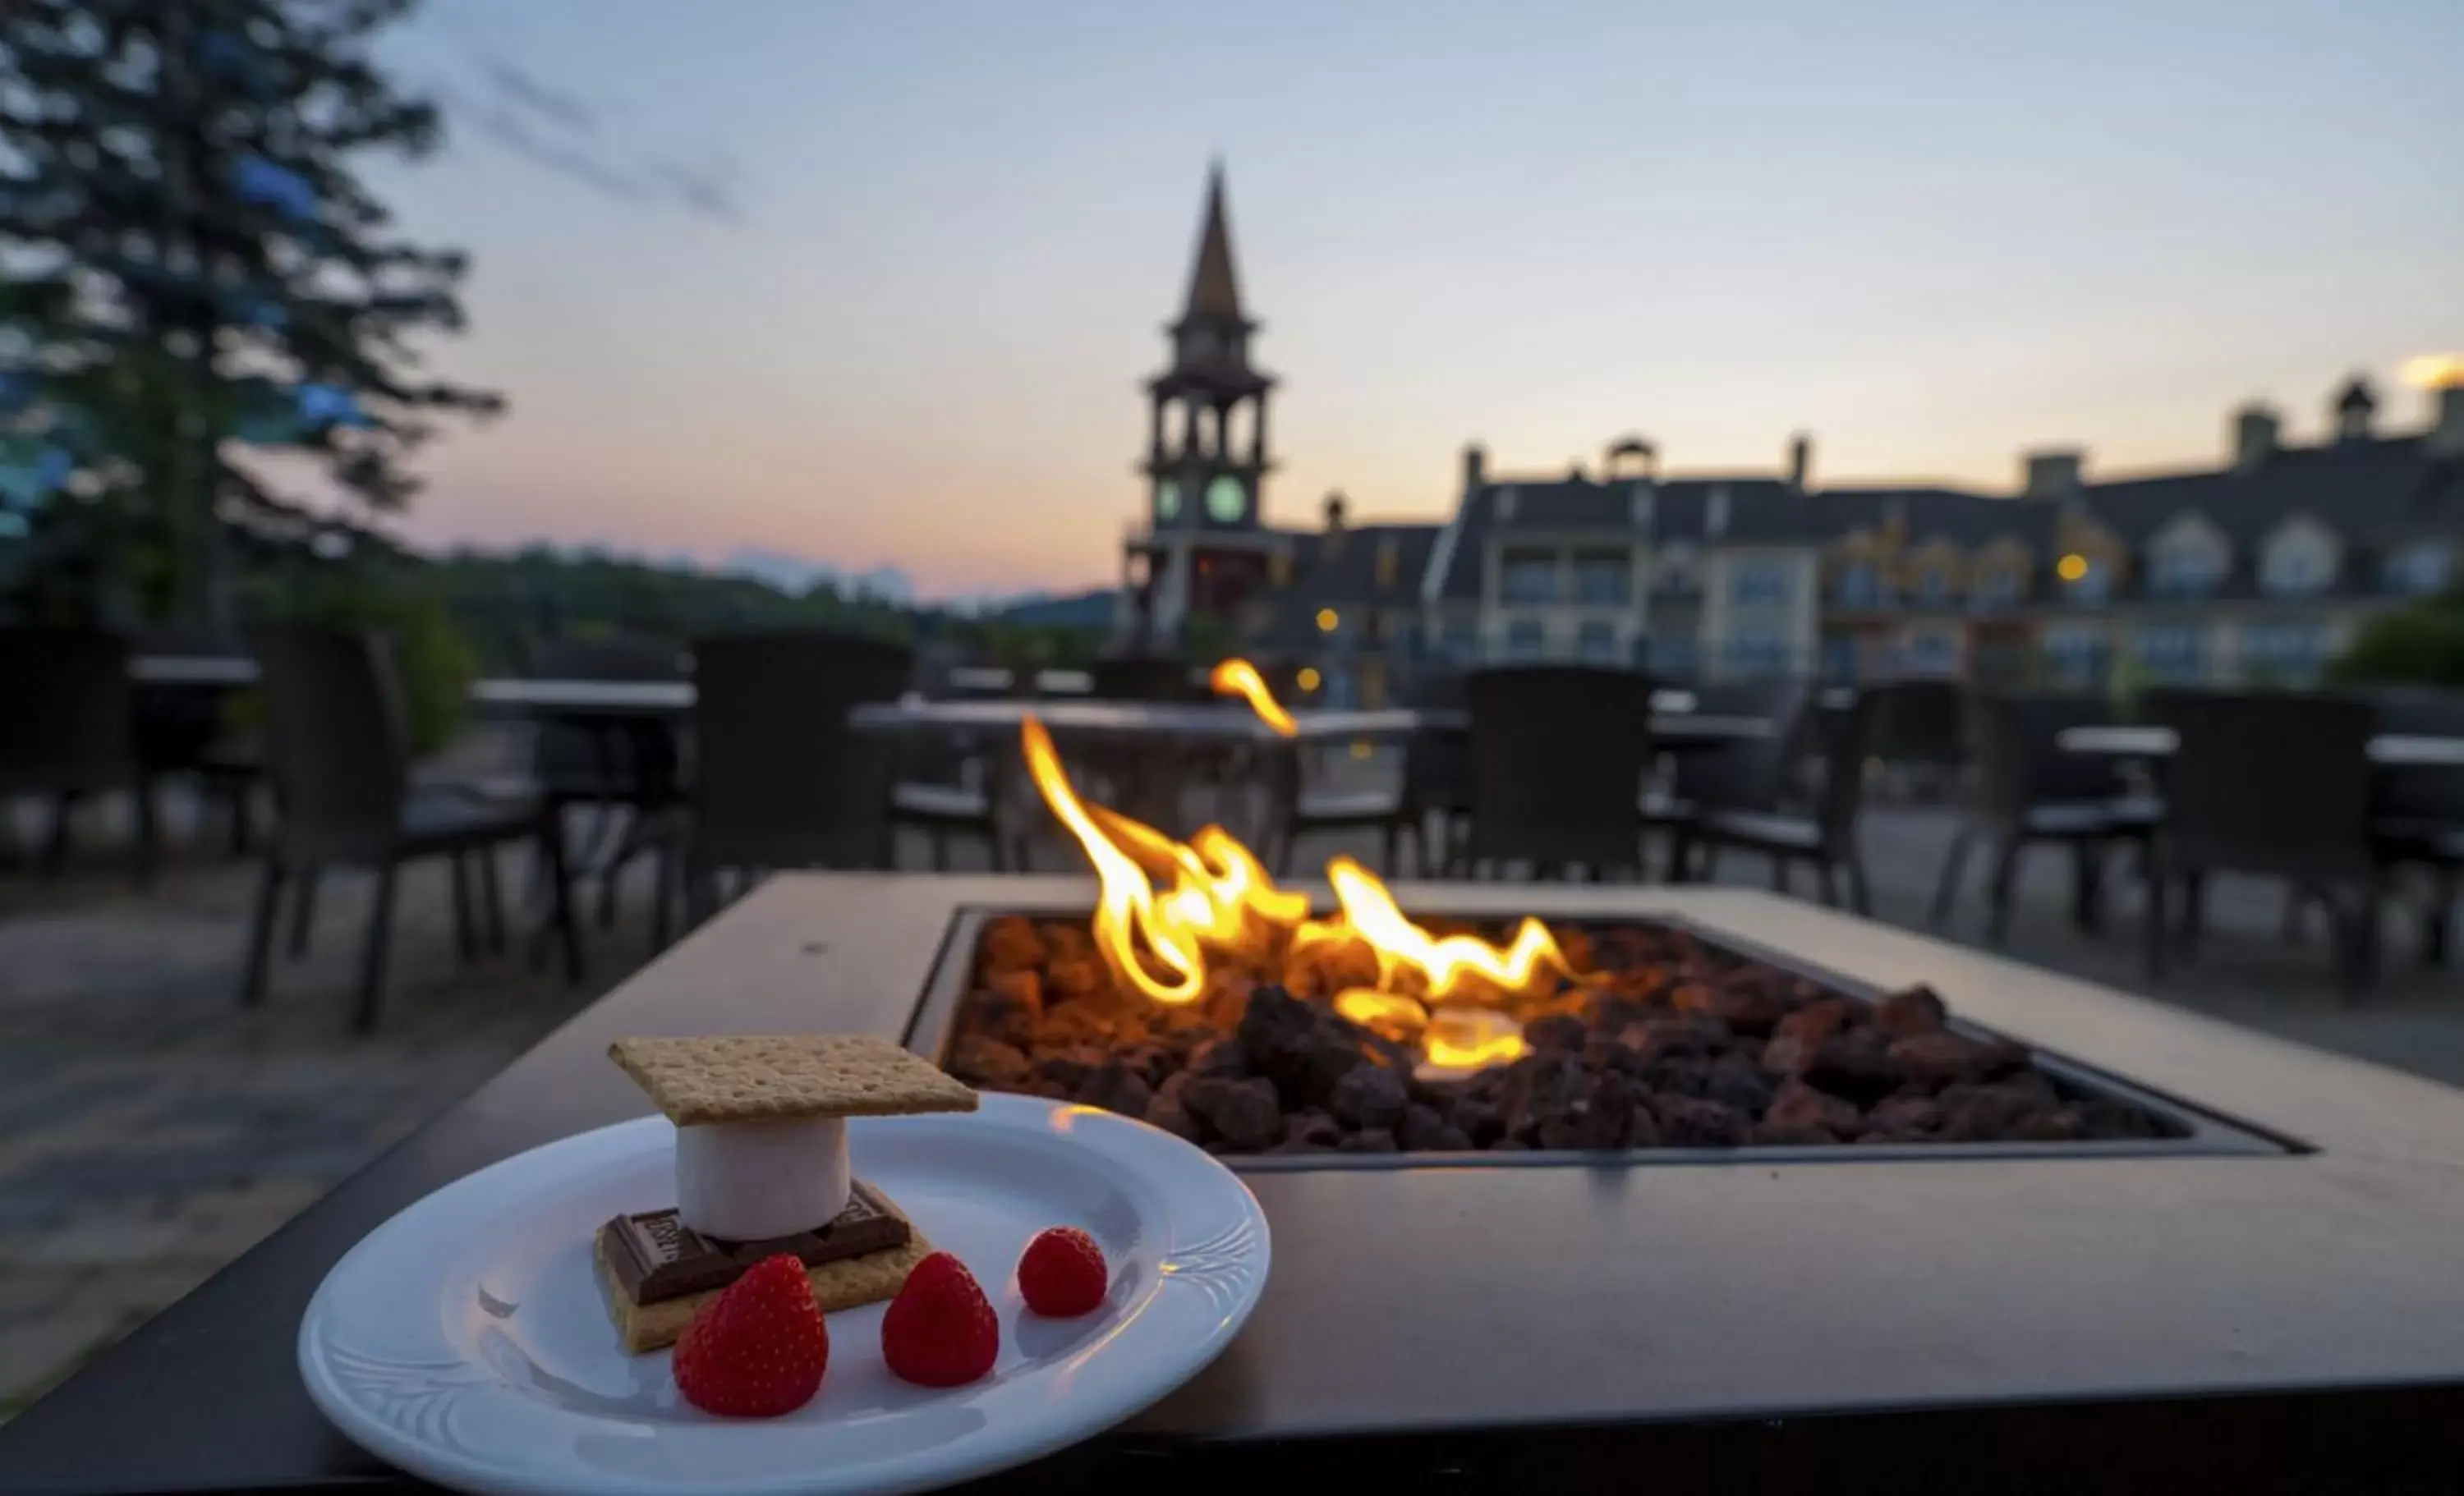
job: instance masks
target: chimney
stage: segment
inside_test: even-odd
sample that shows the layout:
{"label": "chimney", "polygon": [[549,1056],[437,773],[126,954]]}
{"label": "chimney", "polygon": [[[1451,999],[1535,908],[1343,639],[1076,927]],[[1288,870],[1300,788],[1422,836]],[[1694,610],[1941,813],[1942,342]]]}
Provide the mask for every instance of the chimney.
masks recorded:
{"label": "chimney", "polygon": [[2274,453],[2278,442],[2279,419],[2274,409],[2261,403],[2254,402],[2237,408],[2233,423],[2233,452],[2234,469],[2245,473],[2262,466]]}
{"label": "chimney", "polygon": [[1485,483],[1485,450],[1477,443],[1465,444],[1463,452],[1463,490],[1466,495],[1477,493]]}
{"label": "chimney", "polygon": [[1325,529],[1330,535],[1339,533],[1346,527],[1347,502],[1340,491],[1331,491],[1326,497],[1323,506]]}
{"label": "chimney", "polygon": [[2367,440],[2370,436],[2377,404],[2376,396],[2365,376],[2356,373],[2343,387],[2332,407],[2333,425],[2338,442]]}
{"label": "chimney", "polygon": [[2425,436],[2425,448],[2428,452],[2440,457],[2464,457],[2464,380],[2442,385],[2434,390],[2435,413],[2432,425]]}
{"label": "chimney", "polygon": [[2054,449],[2023,453],[2023,494],[2025,497],[2051,499],[2075,495],[2079,486],[2084,454],[2079,449]]}
{"label": "chimney", "polygon": [[1792,436],[1788,450],[1788,481],[1791,488],[1801,495],[1807,491],[1810,482],[1813,441],[1810,433],[1798,432]]}

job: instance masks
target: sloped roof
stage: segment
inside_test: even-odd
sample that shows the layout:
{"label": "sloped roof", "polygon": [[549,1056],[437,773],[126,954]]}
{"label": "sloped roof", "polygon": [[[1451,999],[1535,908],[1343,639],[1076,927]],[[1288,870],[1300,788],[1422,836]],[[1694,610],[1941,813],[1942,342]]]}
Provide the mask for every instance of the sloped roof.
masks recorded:
{"label": "sloped roof", "polygon": [[1239,293],[1225,203],[1223,168],[1220,161],[1211,167],[1205,210],[1183,315],[1184,320],[1245,321]]}

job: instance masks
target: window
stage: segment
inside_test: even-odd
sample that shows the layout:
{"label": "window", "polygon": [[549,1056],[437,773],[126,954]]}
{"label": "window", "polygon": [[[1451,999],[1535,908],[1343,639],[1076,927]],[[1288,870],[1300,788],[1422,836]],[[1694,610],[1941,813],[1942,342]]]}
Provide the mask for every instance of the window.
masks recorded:
{"label": "window", "polygon": [[1620,663],[1621,657],[1618,648],[1614,625],[1606,620],[1586,620],[1578,626],[1576,641],[1576,656],[1582,663],[1611,665]]}
{"label": "window", "polygon": [[1791,595],[1791,573],[1787,563],[1778,561],[1752,559],[1732,561],[1729,570],[1730,601],[1739,606],[1770,606],[1787,605]]}
{"label": "window", "polygon": [[2266,550],[2260,582],[2267,592],[2282,595],[2299,595],[2321,590],[2333,581],[2333,561],[2327,546],[2314,536],[2297,533],[2279,538]]}
{"label": "window", "polygon": [[1699,649],[1695,639],[1683,636],[1650,638],[1644,649],[1644,665],[1656,675],[1670,679],[1691,678],[1699,670]]}
{"label": "window", "polygon": [[1775,675],[1787,672],[1792,652],[1787,640],[1779,635],[1757,630],[1741,631],[1728,641],[1725,651],[1727,672],[1732,675]]}
{"label": "window", "polygon": [[1827,684],[1853,684],[1860,677],[1859,642],[1854,636],[1835,635],[1823,640],[1821,648],[1821,677]]}
{"label": "window", "polygon": [[1880,596],[1876,569],[1870,562],[1857,561],[1840,568],[1835,582],[1835,597],[1839,605],[1851,608],[1870,608],[1880,605]]}
{"label": "window", "polygon": [[2136,650],[2141,667],[2151,679],[2167,683],[2196,683],[2206,677],[2205,628],[2190,625],[2165,625],[2141,627],[2136,638]]}
{"label": "window", "polygon": [[1584,605],[1623,606],[1629,603],[1631,592],[1631,564],[1626,553],[1618,551],[1578,553],[1573,560],[1575,600]]}
{"label": "window", "polygon": [[2043,647],[2048,671],[2057,685],[2077,688],[2098,685],[2105,674],[2106,651],[2104,641],[2097,634],[2075,631],[2054,631],[2045,636]]}
{"label": "window", "polygon": [[2216,555],[2201,545],[2178,544],[2158,549],[2151,555],[2147,587],[2151,596],[2172,598],[2203,597],[2214,592],[2223,580],[2223,569]]}
{"label": "window", "polygon": [[2241,633],[2240,648],[2244,677],[2256,684],[2305,686],[2317,682],[2328,653],[2326,628],[2312,622],[2247,625]]}
{"label": "window", "polygon": [[1916,596],[1920,605],[1928,607],[1942,607],[1949,602],[1950,584],[1948,574],[1942,567],[1929,565],[1921,572],[1916,585]]}
{"label": "window", "polygon": [[2389,552],[2383,564],[2382,584],[2387,591],[2409,596],[2426,596],[2444,591],[2449,584],[2453,556],[2449,542],[2443,539],[2422,539],[2402,545]]}
{"label": "window", "polygon": [[1439,648],[1441,655],[1449,662],[1467,665],[1477,657],[1478,636],[1476,626],[1469,621],[1453,621],[1445,624],[1441,629]]}
{"label": "window", "polygon": [[1501,556],[1500,595],[1506,603],[1543,604],[1556,602],[1558,591],[1556,559],[1553,553],[1543,550],[1507,550]]}
{"label": "window", "polygon": [[2112,578],[2110,564],[2103,559],[2091,559],[2075,554],[2064,558],[2062,572],[2065,597],[2074,604],[2096,605],[2105,603],[2110,595]]}
{"label": "window", "polygon": [[1952,635],[1939,632],[1926,632],[1912,636],[1904,642],[1903,652],[1904,664],[1910,673],[1926,675],[1947,675],[1957,672],[1959,652],[1956,639]]}
{"label": "window", "polygon": [[1676,544],[1661,552],[1657,566],[1655,583],[1656,590],[1665,594],[1687,595],[1700,589],[1695,553],[1690,546]]}
{"label": "window", "polygon": [[1989,567],[1979,574],[1970,591],[1969,602],[1971,607],[1979,609],[2013,605],[2020,600],[2022,575],[2020,569],[2013,565],[2005,564]]}
{"label": "window", "polygon": [[1546,640],[1544,625],[1537,619],[1520,619],[1509,622],[1506,634],[1506,657],[1514,660],[1528,660],[1539,658],[1545,650]]}

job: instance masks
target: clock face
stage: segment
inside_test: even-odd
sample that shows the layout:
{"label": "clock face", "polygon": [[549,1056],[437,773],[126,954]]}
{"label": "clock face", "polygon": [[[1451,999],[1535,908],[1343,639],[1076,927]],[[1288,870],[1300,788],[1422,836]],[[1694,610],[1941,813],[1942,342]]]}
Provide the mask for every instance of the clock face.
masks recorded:
{"label": "clock face", "polygon": [[1247,493],[1239,479],[1227,474],[1215,477],[1208,485],[1205,492],[1205,503],[1209,517],[1219,523],[1236,523],[1245,517]]}
{"label": "clock face", "polygon": [[1173,478],[1163,478],[1157,485],[1155,499],[1155,511],[1158,519],[1167,522],[1177,519],[1181,510],[1181,498],[1178,484]]}

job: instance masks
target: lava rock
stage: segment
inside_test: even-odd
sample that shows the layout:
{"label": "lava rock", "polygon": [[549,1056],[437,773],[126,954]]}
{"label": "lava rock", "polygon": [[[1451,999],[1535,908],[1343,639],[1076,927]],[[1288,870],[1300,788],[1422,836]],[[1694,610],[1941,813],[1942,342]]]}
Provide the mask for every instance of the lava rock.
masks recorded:
{"label": "lava rock", "polygon": [[1924,1096],[1897,1095],[1881,1101],[1874,1106],[1866,1118],[1869,1138],[1875,1131],[1887,1133],[1925,1135],[1938,1133],[1944,1122],[1943,1109],[1937,1101]]}
{"label": "lava rock", "polygon": [[1894,1037],[1935,1032],[1942,1030],[1947,1019],[1947,1003],[1929,987],[1920,983],[1889,995],[1875,1004],[1872,1014],[1872,1025]]}
{"label": "lava rock", "polygon": [[1514,1060],[1507,1067],[1503,1096],[1506,1130],[1514,1136],[1533,1137],[1544,1124],[1567,1119],[1588,1105],[1592,1082],[1580,1061],[1571,1056],[1530,1053]]}
{"label": "lava rock", "polygon": [[1150,1041],[1129,1045],[1118,1052],[1117,1061],[1133,1069],[1152,1088],[1181,1067],[1180,1057],[1167,1045]]}
{"label": "lava rock", "polygon": [[1523,1026],[1523,1035],[1530,1050],[1548,1052],[1581,1053],[1591,1030],[1582,1019],[1572,1014],[1554,1014],[1528,1023]]}
{"label": "lava rock", "polygon": [[1859,1110],[1850,1102],[1793,1079],[1780,1088],[1760,1122],[1768,1127],[1792,1129],[1819,1127],[1830,1140],[1843,1139],[1855,1134],[1860,1124]]}
{"label": "lava rock", "polygon": [[2014,1136],[2021,1140],[2037,1141],[2057,1141],[2082,1139],[2088,1135],[2087,1123],[2078,1111],[2067,1107],[2057,1108],[2032,1112],[2020,1121],[2013,1130]]}
{"label": "lava rock", "polygon": [[953,1045],[948,1067],[953,1074],[971,1085],[1007,1089],[1024,1083],[1034,1070],[1028,1055],[1014,1045],[981,1035],[967,1035]]}
{"label": "lava rock", "polygon": [[1764,985],[1729,987],[1716,994],[1711,1008],[1736,1034],[1768,1039],[1779,1023],[1801,1007],[1801,1001],[1783,991]]}
{"label": "lava rock", "polygon": [[1251,1073],[1248,1053],[1239,1041],[1225,1038],[1211,1038],[1200,1043],[1189,1052],[1184,1068],[1193,1075],[1244,1078]]}
{"label": "lava rock", "polygon": [[1829,998],[1801,1007],[1784,1017],[1773,1025],[1771,1037],[1773,1043],[1790,1039],[1798,1040],[1810,1045],[1839,1032],[1849,1026],[1859,1013],[1859,1005],[1847,998]]}
{"label": "lava rock", "polygon": [[1396,1071],[1381,1065],[1361,1064],[1351,1068],[1332,1086],[1327,1107],[1336,1119],[1350,1127],[1362,1130],[1395,1128],[1405,1114],[1408,1097],[1404,1081]]}
{"label": "lava rock", "polygon": [[1911,1080],[1931,1090],[1958,1083],[1982,1083],[1991,1071],[1994,1058],[1987,1045],[1947,1031],[1909,1034],[1892,1041],[1888,1052]]}
{"label": "lava rock", "polygon": [[1080,1044],[1107,1046],[1111,1043],[1119,1026],[1117,1018],[1092,1002],[1067,1002],[1048,1010],[1038,1028],[1038,1039],[1043,1045],[1061,1045]]}
{"label": "lava rock", "polygon": [[2051,1097],[2030,1087],[2006,1081],[1981,1085],[1959,1085],[1947,1088],[1939,1096],[1944,1118],[1943,1136],[1955,1141],[1998,1141],[2019,1137],[2022,1126],[2035,1112],[2051,1110]]}
{"label": "lava rock", "polygon": [[1037,924],[1023,916],[1011,915],[995,919],[985,929],[980,942],[986,965],[995,973],[1026,972],[1029,976],[1046,957],[1046,947]]}
{"label": "lava rock", "polygon": [[1079,1089],[1076,1098],[1081,1104],[1096,1107],[1133,1118],[1142,1118],[1153,1099],[1154,1090],[1139,1068],[1117,1059],[1096,1070]]}
{"label": "lava rock", "polygon": [[1386,1154],[1399,1151],[1397,1140],[1394,1133],[1381,1129],[1370,1129],[1345,1134],[1337,1145],[1339,1152],[1361,1154]]}
{"label": "lava rock", "polygon": [[2077,1105],[2090,1136],[2100,1138],[2149,1138],[2178,1134],[2179,1130],[2168,1127],[2155,1115],[2128,1103],[2100,1098],[2090,1098]]}
{"label": "lava rock", "polygon": [[1755,1125],[1750,1137],[1751,1142],[1759,1146],[1826,1146],[1837,1143],[1839,1139],[1830,1129],[1816,1122],[1788,1120],[1774,1121],[1767,1116]]}
{"label": "lava rock", "polygon": [[1469,1134],[1427,1106],[1416,1103],[1406,1109],[1395,1133],[1402,1149],[1417,1152],[1443,1152],[1465,1151],[1474,1147]]}
{"label": "lava rock", "polygon": [[1031,1042],[1045,1016],[1041,978],[1033,969],[997,972],[974,1000],[974,1022],[984,1033],[1023,1047]]}
{"label": "lava rock", "polygon": [[1477,1098],[1464,1098],[1457,1103],[1453,1115],[1453,1125],[1464,1133],[1474,1147],[1487,1148],[1506,1134],[1506,1122],[1501,1109],[1490,1101]]}
{"label": "lava rock", "polygon": [[1503,1152],[1529,1151],[1530,1145],[1517,1138],[1509,1136],[1502,1136],[1486,1145],[1485,1151]]}
{"label": "lava rock", "polygon": [[1238,1149],[1262,1150],[1280,1140],[1283,1131],[1283,1117],[1275,1085],[1261,1076],[1238,1080],[1221,1077],[1204,1077],[1193,1080],[1182,1093],[1182,1104],[1221,1140]]}
{"label": "lava rock", "polygon": [[1800,1074],[1805,1083],[1864,1108],[1898,1089],[1907,1075],[1903,1067],[1891,1056],[1888,1038],[1870,1029],[1843,1031],[1818,1043]]}
{"label": "lava rock", "polygon": [[1753,1060],[1733,1052],[1714,1061],[1707,1071],[1702,1094],[1705,1099],[1717,1102],[1752,1116],[1761,1114],[1771,1104],[1775,1089]]}
{"label": "lava rock", "polygon": [[1089,1045],[1073,1045],[1064,1048],[1040,1050],[1035,1064],[1038,1079],[1061,1086],[1065,1096],[1073,1095],[1099,1069],[1109,1063],[1108,1052],[1099,1046]]}
{"label": "lava rock", "polygon": [[1277,1151],[1288,1153],[1331,1151],[1339,1145],[1343,1137],[1343,1129],[1324,1111],[1310,1111],[1287,1115],[1285,1120],[1285,1136]]}
{"label": "lava rock", "polygon": [[1658,1124],[1661,1139],[1666,1146],[1728,1148],[1738,1146],[1749,1136],[1751,1125],[1747,1113],[1713,1100],[1678,1096],[1659,1096],[1652,1099],[1651,1111]]}
{"label": "lava rock", "polygon": [[1365,1061],[1363,1046],[1366,1031],[1329,1010],[1293,997],[1280,986],[1263,986],[1253,992],[1237,1035],[1256,1073],[1271,1079],[1283,1101],[1293,1106],[1323,1105],[1341,1077]]}

